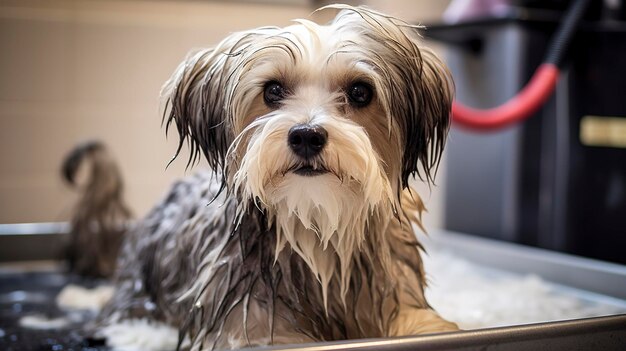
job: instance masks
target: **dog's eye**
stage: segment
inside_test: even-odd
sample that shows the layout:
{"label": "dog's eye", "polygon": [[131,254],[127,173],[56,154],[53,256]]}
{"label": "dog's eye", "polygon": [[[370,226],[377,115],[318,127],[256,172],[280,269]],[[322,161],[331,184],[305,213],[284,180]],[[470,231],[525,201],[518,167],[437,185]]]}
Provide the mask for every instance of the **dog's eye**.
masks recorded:
{"label": "dog's eye", "polygon": [[364,107],[368,105],[371,101],[373,96],[373,92],[372,87],[368,84],[362,82],[358,82],[353,84],[348,88],[347,93],[349,99],[352,104],[357,107]]}
{"label": "dog's eye", "polygon": [[269,81],[271,82],[266,83],[264,89],[264,99],[266,104],[271,107],[276,107],[280,101],[284,99],[287,94],[283,86],[279,83],[274,81]]}

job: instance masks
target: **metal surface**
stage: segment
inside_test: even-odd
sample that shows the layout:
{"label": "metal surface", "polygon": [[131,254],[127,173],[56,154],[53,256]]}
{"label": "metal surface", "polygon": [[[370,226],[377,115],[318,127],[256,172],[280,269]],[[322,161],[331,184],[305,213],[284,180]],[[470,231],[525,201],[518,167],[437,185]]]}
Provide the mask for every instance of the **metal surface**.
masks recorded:
{"label": "metal surface", "polygon": [[[453,333],[397,338],[356,340],[300,345],[251,348],[247,351],[272,350],[328,351],[333,350],[494,350],[626,350],[626,314],[585,319],[465,331]],[[428,250],[445,250],[475,263],[504,271],[523,274],[534,273],[547,280],[586,291],[588,301],[626,306],[626,266],[576,257],[544,250],[443,231],[433,231],[424,244]],[[103,346],[85,343],[78,329],[72,327],[53,331],[30,331],[16,326],[17,318],[26,313],[38,312],[50,317],[62,315],[54,303],[55,294],[67,282],[82,283],[75,278],[55,272],[37,273],[6,273],[6,264],[0,266],[0,328],[4,334],[0,333],[0,349],[52,349],[60,347],[67,349],[91,349]],[[39,247],[43,237],[49,247],[61,247],[68,227],[64,224],[0,225],[0,240],[22,240],[31,247]],[[36,251],[26,250],[27,254],[38,261],[50,255],[43,250]],[[12,251],[12,255],[19,256],[23,248],[18,246],[8,250],[0,241],[0,252]],[[30,300],[16,301],[21,297],[38,297]],[[9,340],[14,335],[20,342]]]}
{"label": "metal surface", "polygon": [[62,222],[53,222],[51,223],[30,223],[8,224],[0,224],[0,262],[17,261],[47,260],[63,258],[64,240],[69,229],[69,224]]}
{"label": "metal surface", "polygon": [[624,300],[626,300],[626,266],[607,262],[579,257],[548,250],[513,244],[441,230],[433,232],[431,236],[432,240],[426,241],[426,246],[430,245],[450,251],[457,255],[475,263],[490,267],[496,267],[501,270],[522,274],[535,274],[549,281],[595,293],[603,294]]}
{"label": "metal surface", "polygon": [[[0,270],[0,323],[0,350],[4,351],[33,350],[58,350],[91,351],[106,350],[101,344],[91,343],[86,339],[82,327],[95,316],[91,311],[66,311],[59,308],[55,301],[57,294],[68,284],[74,284],[89,288],[102,284],[102,281],[52,271],[38,272],[7,273],[6,270]],[[38,320],[45,321],[53,320],[59,322],[59,327],[55,328],[42,327],[38,328],[26,328],[21,326],[22,318],[27,316]]]}
{"label": "metal surface", "polygon": [[614,316],[520,326],[467,331],[411,337],[359,340],[273,347],[261,347],[244,349],[248,351],[275,350],[322,351],[340,350],[379,351],[440,350],[506,350],[510,351],[521,350],[624,350],[626,346],[626,315]]}
{"label": "metal surface", "polygon": [[[474,233],[493,238],[498,237],[511,241],[516,239],[516,233],[518,205],[516,189],[519,172],[519,159],[518,146],[522,137],[522,127],[517,125],[498,132],[488,133],[477,133],[452,126],[446,147],[446,165],[447,169],[445,181],[444,222],[448,229]],[[526,64],[526,56],[522,50],[529,37],[514,25],[503,25],[502,28],[488,32],[480,42],[480,54],[464,46],[449,46],[446,51],[446,62],[454,77],[457,100],[469,106],[484,108],[496,106],[508,100],[518,92],[527,76],[517,68]],[[480,205],[468,206],[468,199],[479,201]],[[467,186],[467,180],[476,180],[471,185]],[[431,28],[427,33],[435,31]]]}
{"label": "metal surface", "polygon": [[[469,132],[460,128],[452,128],[446,148],[446,198],[444,202],[444,225],[447,229],[570,253],[577,255],[625,264],[626,229],[626,149],[620,147],[587,145],[580,141],[580,121],[588,115],[626,120],[626,107],[622,93],[626,88],[626,69],[622,62],[626,52],[626,21],[599,20],[594,17],[581,24],[572,44],[555,93],[532,118],[513,127],[489,134]],[[426,32],[427,37],[447,42],[446,61],[454,77],[458,102],[481,108],[497,106],[516,94],[526,83],[542,60],[556,23],[553,18],[521,13],[498,19],[474,20],[452,25],[432,25]]]}

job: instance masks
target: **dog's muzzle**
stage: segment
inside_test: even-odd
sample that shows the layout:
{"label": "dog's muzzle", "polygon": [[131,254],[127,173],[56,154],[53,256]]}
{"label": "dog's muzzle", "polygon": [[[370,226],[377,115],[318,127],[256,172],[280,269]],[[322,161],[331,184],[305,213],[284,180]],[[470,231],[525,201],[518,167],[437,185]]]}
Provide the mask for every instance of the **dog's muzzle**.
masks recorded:
{"label": "dog's muzzle", "polygon": [[321,152],[326,144],[328,137],[328,133],[323,127],[316,125],[300,124],[291,128],[288,133],[288,144],[292,151],[304,161],[303,165],[295,170],[294,173],[304,176],[314,176],[328,172],[324,169],[318,169],[314,168],[310,161]]}

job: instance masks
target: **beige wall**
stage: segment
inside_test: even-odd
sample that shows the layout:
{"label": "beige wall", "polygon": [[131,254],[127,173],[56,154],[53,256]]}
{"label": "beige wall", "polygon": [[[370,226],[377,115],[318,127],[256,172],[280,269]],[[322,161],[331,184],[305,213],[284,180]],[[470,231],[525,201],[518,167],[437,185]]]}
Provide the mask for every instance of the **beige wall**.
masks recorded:
{"label": "beige wall", "polygon": [[158,112],[158,94],[162,84],[190,49],[214,44],[230,32],[263,25],[286,25],[290,19],[307,16],[311,9],[301,6],[275,6],[217,2],[117,1],[3,1],[0,5],[0,173],[0,223],[62,220],[67,218],[73,202],[72,194],[59,179],[58,170],[64,154],[78,141],[95,137],[106,142],[118,158],[126,179],[127,199],[137,214],[142,214],[155,202],[172,180],[184,174],[185,161],[183,157],[166,170],[165,165],[173,153],[176,139],[173,135],[166,143]]}
{"label": "beige wall", "polygon": [[[0,223],[66,220],[74,200],[74,194],[64,186],[57,173],[64,154],[78,141],[93,138],[105,141],[118,159],[126,180],[127,199],[137,215],[144,214],[174,179],[185,174],[185,154],[167,170],[165,166],[174,151],[176,139],[174,134],[166,141],[160,122],[158,94],[161,85],[190,49],[212,45],[232,31],[263,25],[284,25],[294,18],[308,17],[312,9],[305,5],[256,5],[242,2],[158,1],[63,1],[0,1],[0,161]],[[438,17],[442,7],[439,1],[371,1],[369,5],[413,21]],[[429,201],[431,212],[426,218],[434,227],[440,223],[440,190],[424,188],[422,192]]]}

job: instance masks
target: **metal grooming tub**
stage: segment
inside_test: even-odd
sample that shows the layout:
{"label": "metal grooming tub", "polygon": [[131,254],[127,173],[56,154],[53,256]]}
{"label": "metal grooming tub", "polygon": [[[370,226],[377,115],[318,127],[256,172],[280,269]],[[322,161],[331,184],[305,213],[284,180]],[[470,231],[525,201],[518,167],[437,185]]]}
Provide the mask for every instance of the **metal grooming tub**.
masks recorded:
{"label": "metal grooming tub", "polygon": [[[0,294],[0,350],[107,350],[104,346],[84,343],[79,327],[85,323],[80,318],[60,329],[36,330],[19,327],[19,318],[31,314],[42,314],[52,318],[62,313],[55,304],[55,295],[68,283],[93,286],[101,282],[81,279],[63,273],[63,266],[58,259],[68,227],[63,223],[0,225]],[[608,316],[464,331],[452,333],[397,338],[356,340],[287,346],[253,348],[249,350],[418,350],[594,350],[626,350],[626,313]],[[564,294],[573,294],[589,303],[610,305],[626,312],[626,266],[593,260],[445,231],[431,233],[425,244],[429,252],[445,251],[479,265],[494,267],[506,274],[535,274],[562,288]]]}

